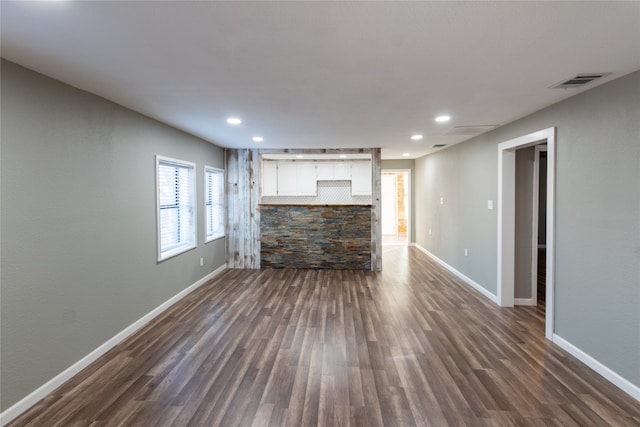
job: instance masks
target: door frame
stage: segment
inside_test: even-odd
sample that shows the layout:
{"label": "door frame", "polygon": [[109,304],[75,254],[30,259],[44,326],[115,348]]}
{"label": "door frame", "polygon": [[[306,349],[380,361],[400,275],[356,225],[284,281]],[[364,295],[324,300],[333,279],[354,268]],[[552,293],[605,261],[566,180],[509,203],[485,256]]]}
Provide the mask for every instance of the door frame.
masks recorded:
{"label": "door frame", "polygon": [[498,185],[497,274],[497,299],[500,306],[507,307],[514,307],[515,261],[515,168],[516,149],[547,143],[547,210],[546,217],[547,221],[546,240],[546,304],[545,337],[552,340],[554,329],[554,314],[555,310],[554,291],[555,285],[554,281],[555,223],[555,164],[556,142],[556,127],[551,127],[500,143],[498,147]]}
{"label": "door frame", "polygon": [[381,168],[381,174],[386,172],[393,173],[406,173],[407,178],[405,188],[405,192],[407,195],[407,204],[406,208],[407,216],[407,240],[406,242],[407,246],[412,244],[411,240],[412,226],[411,228],[412,218],[412,177],[411,169],[393,168]]}

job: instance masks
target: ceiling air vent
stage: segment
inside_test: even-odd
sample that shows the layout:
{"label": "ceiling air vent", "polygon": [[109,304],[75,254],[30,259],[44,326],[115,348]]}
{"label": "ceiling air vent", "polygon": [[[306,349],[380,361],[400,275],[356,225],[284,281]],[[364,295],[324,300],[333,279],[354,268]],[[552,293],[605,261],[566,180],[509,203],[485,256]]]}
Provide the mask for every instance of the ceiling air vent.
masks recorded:
{"label": "ceiling air vent", "polygon": [[551,88],[576,88],[581,87],[605,76],[612,73],[589,73],[587,74],[579,74],[574,77],[551,86]]}
{"label": "ceiling air vent", "polygon": [[431,146],[433,147],[431,148],[440,148],[445,147],[448,145],[446,144],[435,144]]}

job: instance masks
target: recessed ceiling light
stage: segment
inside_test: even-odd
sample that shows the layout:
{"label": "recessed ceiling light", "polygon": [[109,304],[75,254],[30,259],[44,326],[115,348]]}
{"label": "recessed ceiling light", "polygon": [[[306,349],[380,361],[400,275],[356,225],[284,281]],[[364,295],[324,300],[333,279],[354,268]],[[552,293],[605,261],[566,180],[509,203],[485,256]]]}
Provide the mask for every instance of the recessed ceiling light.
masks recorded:
{"label": "recessed ceiling light", "polygon": [[437,116],[435,119],[436,122],[440,122],[440,123],[444,122],[448,122],[450,120],[450,116],[446,115],[440,115],[442,116]]}
{"label": "recessed ceiling light", "polygon": [[338,156],[341,158],[345,158],[348,156],[346,154],[342,154]]}
{"label": "recessed ceiling light", "polygon": [[242,123],[241,119],[236,117],[231,117],[227,119],[227,123],[231,125],[238,125]]}
{"label": "recessed ceiling light", "polygon": [[415,134],[411,136],[411,139],[414,140],[419,140],[423,139],[423,135],[419,134]]}
{"label": "recessed ceiling light", "polygon": [[263,142],[264,140],[264,138],[260,136],[255,136],[251,139],[255,142]]}
{"label": "recessed ceiling light", "polygon": [[296,158],[304,158],[304,156],[302,155],[296,155]]}
{"label": "recessed ceiling light", "polygon": [[410,155],[410,153],[403,153],[402,156],[405,157],[409,157]]}

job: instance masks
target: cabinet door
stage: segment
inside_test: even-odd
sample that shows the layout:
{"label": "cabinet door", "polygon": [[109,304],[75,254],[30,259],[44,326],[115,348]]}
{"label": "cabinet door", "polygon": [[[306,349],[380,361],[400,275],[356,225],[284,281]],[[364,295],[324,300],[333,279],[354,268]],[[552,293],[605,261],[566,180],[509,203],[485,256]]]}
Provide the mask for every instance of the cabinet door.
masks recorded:
{"label": "cabinet door", "polygon": [[285,162],[278,162],[277,171],[277,182],[278,196],[297,196],[297,166],[295,163]]}
{"label": "cabinet door", "polygon": [[372,195],[372,167],[370,162],[360,162],[351,164],[352,182],[352,195],[364,196],[368,196]]}
{"label": "cabinet door", "polygon": [[351,164],[347,162],[338,162],[334,164],[333,170],[334,174],[333,180],[350,180],[352,175]]}
{"label": "cabinet door", "polygon": [[262,179],[262,196],[277,196],[278,192],[277,169],[277,164],[274,162],[263,162]]}
{"label": "cabinet door", "polygon": [[302,196],[313,196],[317,195],[317,188],[316,167],[314,163],[300,163],[296,165],[297,167],[297,195]]}
{"label": "cabinet door", "polygon": [[316,164],[317,180],[334,180],[334,167],[333,163],[329,162],[319,162]]}

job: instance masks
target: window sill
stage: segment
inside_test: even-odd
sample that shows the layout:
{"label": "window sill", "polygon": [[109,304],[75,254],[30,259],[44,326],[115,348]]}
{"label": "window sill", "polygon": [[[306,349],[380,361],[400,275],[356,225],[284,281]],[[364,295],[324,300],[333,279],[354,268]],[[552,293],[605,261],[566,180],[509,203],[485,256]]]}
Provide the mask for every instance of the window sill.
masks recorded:
{"label": "window sill", "polygon": [[225,237],[225,234],[221,234],[219,235],[215,235],[205,240],[205,244],[213,241],[218,240]]}
{"label": "window sill", "polygon": [[191,250],[197,247],[198,246],[194,244],[194,245],[185,246],[181,246],[173,249],[162,254],[158,257],[157,262],[162,262],[174,257],[183,253]]}

